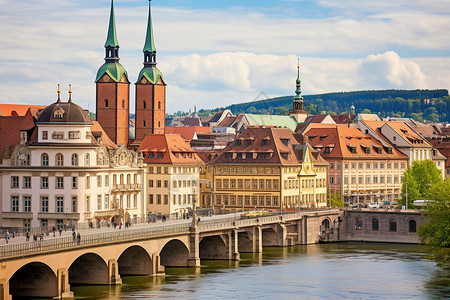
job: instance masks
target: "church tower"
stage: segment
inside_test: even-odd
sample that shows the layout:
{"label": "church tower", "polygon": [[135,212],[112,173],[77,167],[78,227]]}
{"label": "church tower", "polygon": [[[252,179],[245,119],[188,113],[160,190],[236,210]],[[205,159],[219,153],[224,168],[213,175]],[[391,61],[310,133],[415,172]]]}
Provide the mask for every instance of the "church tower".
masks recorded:
{"label": "church tower", "polygon": [[125,69],[119,62],[119,44],[117,39],[113,0],[111,0],[111,8],[109,25],[107,39],[105,45],[106,54],[105,57],[105,63],[99,68],[96,78],[96,116],[98,121],[110,139],[117,144],[127,145],[129,136],[129,97],[130,83],[128,79],[128,75]]}
{"label": "church tower", "polygon": [[293,109],[289,114],[289,115],[294,117],[298,123],[300,123],[304,122],[308,115],[307,114],[303,107],[304,106],[303,97],[301,97],[301,82],[299,76],[299,69],[300,71],[299,60],[298,63],[298,67],[297,65],[298,73],[298,74],[296,82],[296,92],[295,90],[296,95],[294,98],[293,105]]}
{"label": "church tower", "polygon": [[143,49],[144,57],[144,66],[139,75],[136,84],[136,99],[135,140],[133,145],[139,145],[147,134],[165,134],[165,111],[166,85],[161,72],[156,66],[156,49],[154,41],[151,14],[151,0],[149,0],[149,8],[147,30],[145,44]]}

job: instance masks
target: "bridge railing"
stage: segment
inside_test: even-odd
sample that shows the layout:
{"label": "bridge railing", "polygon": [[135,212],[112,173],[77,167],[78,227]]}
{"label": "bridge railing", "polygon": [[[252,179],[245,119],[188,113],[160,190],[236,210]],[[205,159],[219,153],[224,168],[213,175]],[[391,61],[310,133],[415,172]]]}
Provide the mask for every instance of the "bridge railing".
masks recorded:
{"label": "bridge railing", "polygon": [[190,224],[178,224],[174,225],[171,225],[129,230],[113,231],[102,233],[82,235],[79,242],[77,238],[70,237],[51,239],[52,240],[32,241],[23,243],[4,245],[0,247],[0,259],[33,254],[43,253],[57,250],[70,249],[80,247],[101,245],[119,242],[131,241],[137,239],[146,238],[176,233],[188,233],[190,230]]}

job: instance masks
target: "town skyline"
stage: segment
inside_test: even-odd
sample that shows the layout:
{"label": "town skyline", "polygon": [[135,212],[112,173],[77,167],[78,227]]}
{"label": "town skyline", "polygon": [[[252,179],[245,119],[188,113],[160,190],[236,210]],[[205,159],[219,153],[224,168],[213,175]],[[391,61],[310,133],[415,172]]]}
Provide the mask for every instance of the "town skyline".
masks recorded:
{"label": "town skyline", "polygon": [[[442,1],[426,2],[421,1],[392,3],[380,1],[361,4],[353,1],[345,1],[338,4],[327,1],[256,1],[217,3],[205,1],[153,1],[152,2],[156,47],[158,51],[158,66],[167,81],[167,112],[172,113],[179,110],[187,111],[195,105],[200,109],[250,101],[263,91],[270,97],[294,94],[297,57],[301,59],[301,77],[303,94],[371,89],[450,88],[450,76],[446,70],[450,65],[450,40],[445,33],[450,31],[448,17],[450,6]],[[5,0],[0,18],[5,34],[0,59],[4,63],[0,73],[2,92],[0,103],[36,104],[47,105],[56,99],[56,84],[61,82],[63,94],[67,92],[69,83],[73,84],[74,98],[84,108],[95,112],[95,73],[103,61],[103,46],[106,39],[110,1],[47,1],[43,3],[24,1],[20,4]],[[145,40],[147,1],[116,1],[116,22],[121,54],[121,63],[128,72],[130,80],[134,83],[142,66],[142,48]],[[134,99],[133,87],[129,98]]]}

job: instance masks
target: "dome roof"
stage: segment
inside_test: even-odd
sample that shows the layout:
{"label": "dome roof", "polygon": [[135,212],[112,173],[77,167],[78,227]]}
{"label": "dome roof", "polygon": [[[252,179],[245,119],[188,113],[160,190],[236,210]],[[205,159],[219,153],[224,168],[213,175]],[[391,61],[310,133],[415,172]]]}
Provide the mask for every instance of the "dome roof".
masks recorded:
{"label": "dome roof", "polygon": [[101,66],[98,71],[97,74],[95,82],[97,82],[102,78],[105,73],[108,74],[112,81],[117,82],[119,82],[123,79],[121,78],[125,75],[128,79],[128,75],[124,67],[119,63],[115,62],[116,63],[106,63]]}
{"label": "dome roof", "polygon": [[155,84],[161,79],[164,84],[164,79],[161,72],[158,68],[154,67],[144,67],[140,72],[139,76],[138,77],[138,81],[136,82],[140,82],[141,81],[144,76],[150,83]]}
{"label": "dome roof", "polygon": [[71,101],[65,102],[57,101],[39,112],[38,116],[37,123],[67,123],[88,124],[92,124],[90,117],[89,111],[83,109],[79,106]]}

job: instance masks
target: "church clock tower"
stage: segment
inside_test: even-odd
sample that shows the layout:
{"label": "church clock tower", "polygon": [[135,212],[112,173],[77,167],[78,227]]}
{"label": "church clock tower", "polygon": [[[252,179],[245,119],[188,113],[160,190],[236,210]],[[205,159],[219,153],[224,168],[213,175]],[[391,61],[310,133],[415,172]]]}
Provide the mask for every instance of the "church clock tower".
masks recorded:
{"label": "church clock tower", "polygon": [[307,117],[308,115],[306,111],[304,111],[304,106],[303,97],[301,97],[301,83],[299,75],[300,68],[299,61],[297,66],[298,72],[298,74],[296,82],[296,92],[295,90],[296,95],[294,98],[293,105],[293,109],[289,114],[289,115],[294,117],[298,123],[303,123]]}
{"label": "church clock tower", "polygon": [[100,68],[97,73],[96,80],[96,114],[97,120],[105,131],[109,138],[115,143],[127,146],[129,135],[129,97],[130,83],[128,79],[128,75],[125,69],[119,62],[119,44],[117,38],[114,11],[114,5],[113,0],[111,0],[111,9],[108,33],[105,45],[106,54],[105,57],[105,62]]}
{"label": "church clock tower", "polygon": [[135,140],[133,145],[139,145],[147,134],[165,134],[165,111],[166,85],[161,72],[156,66],[156,49],[154,41],[151,14],[151,0],[149,0],[149,8],[147,30],[145,44],[143,49],[144,57],[144,66],[139,75],[136,84],[136,99]]}

